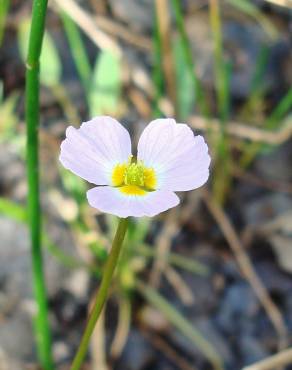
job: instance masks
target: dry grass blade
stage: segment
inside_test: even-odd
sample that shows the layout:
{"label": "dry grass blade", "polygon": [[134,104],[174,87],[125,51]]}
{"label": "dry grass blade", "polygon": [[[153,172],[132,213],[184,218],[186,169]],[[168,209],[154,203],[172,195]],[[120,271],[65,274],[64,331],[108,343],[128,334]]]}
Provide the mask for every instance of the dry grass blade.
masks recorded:
{"label": "dry grass blade", "polygon": [[118,358],[121,354],[123,350],[127,340],[129,332],[131,321],[131,305],[129,299],[126,297],[119,297],[119,308],[118,323],[115,335],[113,340],[110,351],[111,357],[114,359]]}
{"label": "dry grass blade", "polygon": [[279,310],[272,300],[264,286],[257,275],[247,254],[233,226],[221,207],[213,200],[206,190],[203,194],[203,198],[210,212],[213,216],[227,241],[234,254],[238,264],[241,268],[242,272],[250,284],[259,300],[264,308],[276,331],[278,336],[278,346],[279,350],[284,349],[287,345],[287,331],[281,314]]}
{"label": "dry grass blade", "polygon": [[146,98],[144,94],[138,89],[134,87],[135,88],[130,88],[128,92],[129,98],[137,110],[140,116],[146,120],[150,117],[152,112],[152,108],[150,103]]}
{"label": "dry grass blade", "polygon": [[280,366],[284,366],[292,363],[292,348],[290,348],[268,358],[258,362],[254,364],[243,368],[243,370],[272,370]]}
{"label": "dry grass blade", "polygon": [[[101,23],[100,18],[97,23],[92,16],[85,11],[73,0],[53,0],[53,4],[57,5],[62,10],[69,15],[72,19],[92,41],[97,47],[110,50],[117,55],[121,56],[123,52],[116,41],[98,28],[98,22]],[[135,85],[142,89],[149,97],[153,98],[155,89],[152,81],[145,72],[135,66],[129,66],[125,57],[123,60],[125,70],[130,73],[132,79]],[[159,100],[159,109],[167,116],[173,116],[174,114],[173,104],[171,104],[170,100],[165,97]],[[138,37],[136,34],[135,39],[132,36],[130,41],[129,37],[123,31],[116,36],[123,38],[124,40],[133,44],[138,42]],[[144,50],[149,47],[148,43],[145,39],[142,43]],[[173,72],[171,78],[174,78],[174,72]],[[102,23],[105,30],[104,20]],[[174,87],[173,90],[175,92]]]}
{"label": "dry grass blade", "polygon": [[136,47],[145,51],[152,52],[152,43],[149,38],[145,36],[140,34],[134,33],[127,27],[115,21],[111,20],[107,17],[103,16],[98,16],[95,18],[97,26],[105,32],[119,38],[124,41]]}
{"label": "dry grass blade", "polygon": [[117,43],[110,37],[105,33],[99,29],[97,25],[91,16],[85,11],[73,0],[54,0],[54,3],[70,17],[88,36],[99,48],[111,50],[116,56],[121,56],[121,50]]}
{"label": "dry grass blade", "polygon": [[[105,344],[105,330],[104,326],[105,324],[104,320],[105,319],[104,315],[105,311],[104,309],[96,325],[91,338],[91,347],[92,365],[91,369],[94,370],[108,370],[108,367],[106,363]],[[91,305],[92,306],[93,304],[93,300]]]}
{"label": "dry grass blade", "polygon": [[[242,139],[274,145],[279,145],[288,140],[292,137],[292,120],[288,118],[287,121],[285,121],[280,129],[276,131],[270,131],[262,129],[255,127],[249,126],[245,124],[237,122],[228,122],[226,126],[226,133],[232,136]],[[204,117],[198,116],[191,116],[188,122],[192,128],[207,131],[207,130],[215,134],[220,132],[220,124],[219,120],[211,119],[207,121]]]}
{"label": "dry grass blade", "polygon": [[[127,72],[128,72],[134,85],[140,89],[147,95],[149,99],[153,100],[155,96],[155,87],[152,80],[148,76],[146,71],[141,68],[134,65],[130,67],[124,63],[124,68],[127,68]],[[161,111],[166,117],[170,117],[174,115],[174,107],[170,100],[166,97],[161,97],[158,102],[158,106]]]}
{"label": "dry grass blade", "polygon": [[292,7],[292,0],[265,0],[266,2],[280,6],[289,8],[290,10]]}
{"label": "dry grass blade", "polygon": [[167,341],[158,335],[150,332],[149,330],[143,330],[142,333],[149,341],[153,346],[177,365],[179,369],[184,370],[199,370],[187,362],[185,358],[178,354],[178,351],[171,347],[167,342]]}
{"label": "dry grass blade", "polygon": [[255,174],[246,172],[238,167],[233,166],[232,171],[232,175],[237,178],[238,178],[242,181],[244,181],[259,187],[273,191],[285,193],[292,194],[292,184],[288,182],[286,183],[275,180],[257,177]]}
{"label": "dry grass blade", "polygon": [[194,297],[192,291],[182,278],[178,272],[170,266],[169,266],[165,269],[164,274],[165,276],[168,281],[173,287],[175,289],[176,293],[183,303],[184,304],[188,306],[193,304],[194,302]]}
{"label": "dry grass blade", "polygon": [[155,243],[156,244],[157,252],[156,256],[151,273],[150,278],[150,284],[157,288],[159,285],[160,279],[163,271],[166,267],[167,263],[167,257],[170,250],[171,244],[173,238],[177,232],[178,228],[177,221],[177,211],[174,207],[168,214],[165,221],[163,230],[162,230]]}

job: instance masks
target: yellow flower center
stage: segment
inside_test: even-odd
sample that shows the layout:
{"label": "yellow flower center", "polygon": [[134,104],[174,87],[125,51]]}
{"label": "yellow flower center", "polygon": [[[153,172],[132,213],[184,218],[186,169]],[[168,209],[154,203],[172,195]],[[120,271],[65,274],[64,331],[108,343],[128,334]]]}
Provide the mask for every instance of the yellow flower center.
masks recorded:
{"label": "yellow flower center", "polygon": [[128,195],[145,195],[149,191],[155,190],[156,184],[156,175],[154,169],[149,167],[145,166],[142,161],[136,161],[131,157],[128,163],[117,164],[114,168],[112,174],[112,182],[114,186],[119,188],[122,193]]}

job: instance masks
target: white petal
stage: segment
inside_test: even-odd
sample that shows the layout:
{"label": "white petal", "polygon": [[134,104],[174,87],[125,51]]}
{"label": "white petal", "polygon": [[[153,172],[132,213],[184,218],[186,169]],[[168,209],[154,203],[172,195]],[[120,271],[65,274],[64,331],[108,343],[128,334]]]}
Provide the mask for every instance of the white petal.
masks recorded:
{"label": "white petal", "polygon": [[122,194],[118,188],[104,186],[102,187],[96,187],[87,191],[87,198],[90,205],[95,208],[103,212],[112,214],[123,218],[131,216],[138,217],[147,216],[152,217],[162,212],[179,204],[179,199],[175,193],[165,190],[160,190],[149,192],[145,195],[141,196],[126,195]]}
{"label": "white petal", "polygon": [[66,131],[66,138],[61,145],[61,149],[60,160],[64,167],[70,170],[75,174],[96,185],[106,185],[111,183],[111,176],[112,168],[118,163],[127,162],[131,152],[131,141],[128,131],[117,121],[111,117],[101,116],[84,123],[77,129],[71,126]]}
{"label": "white petal", "polygon": [[208,148],[202,136],[195,136],[190,128],[185,124],[176,124],[173,119],[160,119],[151,122],[145,129],[142,134],[138,144],[138,158],[144,161],[145,166],[153,167],[157,175],[158,185],[158,189],[165,189],[173,191],[188,191],[200,187],[207,181],[209,174],[210,157],[208,153]]}

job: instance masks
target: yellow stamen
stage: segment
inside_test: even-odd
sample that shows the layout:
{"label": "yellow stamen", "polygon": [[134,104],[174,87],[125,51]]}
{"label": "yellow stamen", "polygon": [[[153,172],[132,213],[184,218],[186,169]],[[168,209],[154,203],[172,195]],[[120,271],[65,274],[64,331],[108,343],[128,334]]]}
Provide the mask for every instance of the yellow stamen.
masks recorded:
{"label": "yellow stamen", "polygon": [[114,168],[112,174],[112,180],[113,186],[118,187],[120,191],[124,194],[131,195],[145,195],[149,191],[154,191],[157,183],[155,172],[153,168],[147,167],[140,161],[134,162],[131,156],[128,163],[117,164]]}
{"label": "yellow stamen", "polygon": [[124,180],[127,167],[127,164],[119,164],[115,166],[113,171],[112,174],[112,181],[114,186],[121,186],[124,184]]}
{"label": "yellow stamen", "polygon": [[154,190],[156,186],[157,183],[156,176],[155,172],[153,168],[145,168],[144,173],[144,186],[148,189]]}
{"label": "yellow stamen", "polygon": [[124,185],[126,186],[122,186],[118,189],[124,194],[129,195],[134,195],[141,196],[146,194],[147,192],[147,191],[143,189],[138,186],[134,185]]}

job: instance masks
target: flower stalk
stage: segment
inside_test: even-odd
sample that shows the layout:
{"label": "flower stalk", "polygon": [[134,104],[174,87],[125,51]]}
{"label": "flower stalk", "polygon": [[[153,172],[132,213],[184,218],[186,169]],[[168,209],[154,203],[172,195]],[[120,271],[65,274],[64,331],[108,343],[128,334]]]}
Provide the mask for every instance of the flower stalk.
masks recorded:
{"label": "flower stalk", "polygon": [[82,338],[79,347],[72,364],[71,370],[79,370],[83,362],[87,352],[90,339],[94,329],[97,321],[102,311],[104,305],[107,298],[110,285],[118,260],[127,229],[128,225],[128,218],[120,218],[118,228],[113,241],[111,250],[105,266],[100,286],[97,294],[96,299],[87,324]]}
{"label": "flower stalk", "polygon": [[26,66],[26,92],[25,97],[27,141],[27,170],[28,192],[28,211],[31,245],[32,267],[32,274],[34,293],[37,305],[37,311],[35,319],[35,328],[38,356],[42,367],[46,370],[50,370],[54,369],[51,348],[51,335],[48,320],[48,315],[47,298],[43,268],[41,245],[41,214],[39,194],[39,163],[38,146],[39,108],[39,62],[44,34],[45,22],[47,7],[47,0],[34,0],[32,12],[32,17]]}

